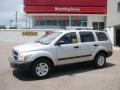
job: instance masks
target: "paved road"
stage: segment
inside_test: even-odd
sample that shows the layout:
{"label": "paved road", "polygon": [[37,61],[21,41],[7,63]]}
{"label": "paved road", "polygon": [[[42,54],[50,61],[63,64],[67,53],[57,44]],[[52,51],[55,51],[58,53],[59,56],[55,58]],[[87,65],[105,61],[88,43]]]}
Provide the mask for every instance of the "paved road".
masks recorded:
{"label": "paved road", "polygon": [[19,44],[17,43],[0,42],[0,90],[120,90],[120,51],[114,51],[114,52],[113,56],[107,59],[107,64],[105,68],[101,69],[93,69],[89,63],[84,63],[80,64],[70,65],[62,67],[58,67],[55,71],[51,76],[50,78],[43,80],[36,80],[33,78],[31,76],[29,72],[16,71],[12,71],[14,70],[10,68],[9,63],[7,59],[10,54],[11,47],[12,47]]}

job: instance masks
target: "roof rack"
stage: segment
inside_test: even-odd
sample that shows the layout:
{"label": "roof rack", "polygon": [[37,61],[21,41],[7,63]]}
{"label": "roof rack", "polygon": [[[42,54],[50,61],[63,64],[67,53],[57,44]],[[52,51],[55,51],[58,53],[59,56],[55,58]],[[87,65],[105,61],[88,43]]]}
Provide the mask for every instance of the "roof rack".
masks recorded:
{"label": "roof rack", "polygon": [[77,27],[71,26],[67,26],[66,29],[69,30],[75,29],[76,30],[93,30],[93,27]]}

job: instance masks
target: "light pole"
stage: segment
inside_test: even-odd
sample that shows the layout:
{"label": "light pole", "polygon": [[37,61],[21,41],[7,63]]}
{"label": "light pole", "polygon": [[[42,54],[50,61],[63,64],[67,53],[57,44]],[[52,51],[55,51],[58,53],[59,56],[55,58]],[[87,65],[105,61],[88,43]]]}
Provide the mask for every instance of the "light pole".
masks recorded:
{"label": "light pole", "polygon": [[28,21],[26,16],[26,30],[28,26],[28,22],[27,24]]}
{"label": "light pole", "polygon": [[10,20],[10,27],[11,29],[12,25],[13,20]]}
{"label": "light pole", "polygon": [[16,16],[15,24],[17,30],[17,23],[18,19],[17,21],[18,17],[18,12],[16,10],[16,12],[15,18]]}

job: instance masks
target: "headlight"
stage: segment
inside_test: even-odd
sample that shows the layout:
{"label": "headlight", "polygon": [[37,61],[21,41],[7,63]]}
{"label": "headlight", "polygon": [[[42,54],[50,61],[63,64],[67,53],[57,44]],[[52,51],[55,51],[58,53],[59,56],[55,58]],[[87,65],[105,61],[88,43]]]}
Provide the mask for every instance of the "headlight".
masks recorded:
{"label": "headlight", "polygon": [[27,59],[27,56],[21,55],[19,55],[18,60],[23,61],[21,62],[25,63]]}

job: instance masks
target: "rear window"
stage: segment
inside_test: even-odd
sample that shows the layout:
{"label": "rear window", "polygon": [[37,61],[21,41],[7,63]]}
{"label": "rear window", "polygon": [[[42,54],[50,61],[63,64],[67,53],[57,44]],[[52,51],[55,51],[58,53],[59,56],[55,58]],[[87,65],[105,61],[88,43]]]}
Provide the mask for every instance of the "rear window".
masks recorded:
{"label": "rear window", "polygon": [[81,40],[82,44],[84,42],[91,42],[95,41],[94,37],[92,32],[81,32],[79,33],[80,35]]}
{"label": "rear window", "polygon": [[97,37],[99,41],[107,41],[108,39],[107,35],[105,33],[101,32],[96,32]]}

